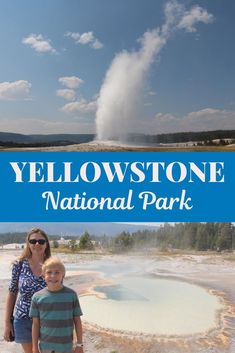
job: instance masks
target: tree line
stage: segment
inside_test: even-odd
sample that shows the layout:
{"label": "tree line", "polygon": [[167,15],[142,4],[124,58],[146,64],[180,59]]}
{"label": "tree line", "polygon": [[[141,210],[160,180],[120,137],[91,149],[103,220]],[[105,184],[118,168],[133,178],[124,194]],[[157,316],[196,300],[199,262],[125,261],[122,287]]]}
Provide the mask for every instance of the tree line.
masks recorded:
{"label": "tree line", "polygon": [[[136,250],[145,250],[151,248],[162,250],[178,249],[187,250],[206,251],[210,250],[212,251],[235,250],[235,227],[232,223],[226,222],[221,223],[210,222],[206,223],[180,223],[172,224],[166,223],[162,226],[157,228],[136,231],[131,233],[124,231],[113,237],[108,235],[98,236],[92,235],[87,231],[83,234],[75,236],[67,236],[63,238],[68,240],[67,244],[62,246],[74,251],[85,250],[94,250],[98,247],[109,251],[118,252],[122,252]],[[26,234],[14,232],[15,233],[8,233],[0,234],[0,244],[18,243],[16,244],[24,243]],[[52,247],[57,248],[61,247],[59,240],[61,236],[57,235],[49,235]]]}
{"label": "tree line", "polygon": [[[17,244],[21,244],[25,242],[26,240],[26,232],[6,232],[0,234],[0,244],[2,245],[15,243]],[[49,237],[51,237],[54,239],[60,239],[60,236],[58,235],[53,235]]]}
{"label": "tree line", "polygon": [[127,232],[123,232],[115,237],[112,242],[113,249],[118,252],[134,250],[135,249],[141,249],[156,248],[160,250],[178,249],[187,250],[192,250],[205,251],[209,250],[213,251],[234,250],[235,248],[235,226],[231,223],[180,223],[172,225],[167,223],[163,225],[163,226],[156,230],[144,230],[131,233]]}
{"label": "tree line", "polygon": [[164,143],[184,143],[192,141],[196,143],[199,141],[203,141],[205,143],[211,142],[211,144],[213,140],[221,140],[221,143],[227,143],[227,139],[231,139],[235,141],[235,130],[215,130],[215,131],[185,132],[180,132],[160,134],[156,135],[134,134],[134,133],[127,136],[128,141],[139,143],[157,144]]}

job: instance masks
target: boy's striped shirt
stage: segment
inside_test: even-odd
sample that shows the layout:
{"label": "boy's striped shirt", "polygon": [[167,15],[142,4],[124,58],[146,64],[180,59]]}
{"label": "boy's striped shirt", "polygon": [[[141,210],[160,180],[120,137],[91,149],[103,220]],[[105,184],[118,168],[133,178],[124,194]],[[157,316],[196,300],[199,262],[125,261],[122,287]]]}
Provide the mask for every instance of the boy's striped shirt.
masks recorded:
{"label": "boy's striped shirt", "polygon": [[34,294],[32,301],[30,312],[30,317],[38,317],[40,320],[40,348],[44,350],[54,350],[60,352],[67,352],[72,351],[73,333],[73,329],[74,323],[73,319],[76,315],[81,317],[82,313],[77,295],[75,291],[67,287],[63,287],[61,290],[54,292],[50,291],[46,288]]}

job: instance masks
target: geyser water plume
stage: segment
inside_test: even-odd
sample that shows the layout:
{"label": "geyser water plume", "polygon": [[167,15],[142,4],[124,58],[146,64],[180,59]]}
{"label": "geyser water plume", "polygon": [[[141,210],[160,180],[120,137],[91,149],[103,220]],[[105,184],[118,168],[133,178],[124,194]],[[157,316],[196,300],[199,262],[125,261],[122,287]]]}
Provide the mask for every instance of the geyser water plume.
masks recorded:
{"label": "geyser water plume", "polygon": [[168,39],[176,29],[183,29],[189,32],[197,31],[194,26],[197,22],[210,23],[214,18],[199,6],[195,6],[189,11],[184,10],[184,6],[173,0],[167,3],[165,7],[165,22],[162,27],[145,32],[143,36],[139,41],[141,46],[139,50],[130,52],[124,51],[116,55],[111,64],[106,74],[104,81],[100,90],[97,105],[96,120],[97,140],[111,140],[116,139],[120,141],[125,140],[128,134],[134,130],[134,124],[141,116],[141,103],[143,90],[146,77],[152,63],[166,44]]}
{"label": "geyser water plume", "polygon": [[105,80],[101,88],[98,100],[97,119],[97,134],[98,140],[107,140],[117,138],[121,141],[130,130],[133,118],[138,116],[139,106],[141,99],[141,92],[143,85],[145,75],[149,68],[155,55],[159,52],[165,43],[165,39],[159,35],[159,30],[154,30],[150,32],[146,32],[141,40],[142,46],[140,51],[130,53],[125,51],[117,55],[114,59],[109,69],[106,74]]}

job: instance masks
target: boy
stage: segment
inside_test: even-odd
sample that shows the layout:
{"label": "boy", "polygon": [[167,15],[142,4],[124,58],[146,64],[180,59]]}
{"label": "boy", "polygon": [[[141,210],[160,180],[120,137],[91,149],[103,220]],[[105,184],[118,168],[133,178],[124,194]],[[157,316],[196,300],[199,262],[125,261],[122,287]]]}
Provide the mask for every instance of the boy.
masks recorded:
{"label": "boy", "polygon": [[65,275],[65,268],[62,262],[57,257],[51,257],[45,261],[42,267],[42,274],[45,280],[47,287],[34,294],[32,300],[30,311],[30,315],[33,319],[32,334],[33,353],[73,353],[73,327],[75,329],[77,341],[74,353],[83,353],[82,334],[82,326],[80,317],[82,313],[76,292],[69,288],[63,285],[63,279]]}

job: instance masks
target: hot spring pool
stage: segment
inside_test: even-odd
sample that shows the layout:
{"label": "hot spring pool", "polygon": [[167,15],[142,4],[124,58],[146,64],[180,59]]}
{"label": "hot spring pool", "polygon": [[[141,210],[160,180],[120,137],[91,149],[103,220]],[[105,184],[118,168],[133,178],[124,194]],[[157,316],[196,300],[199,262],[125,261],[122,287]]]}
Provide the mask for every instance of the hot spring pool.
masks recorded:
{"label": "hot spring pool", "polygon": [[[93,268],[104,273],[105,277],[113,282],[112,285],[97,286],[93,289],[102,296],[96,295],[81,296],[80,301],[83,312],[83,319],[102,328],[123,331],[128,331],[140,333],[162,335],[188,335],[200,333],[207,331],[216,327],[218,323],[218,313],[223,307],[219,299],[200,286],[177,280],[154,277],[149,275],[135,275],[132,266],[125,264],[121,267],[111,263],[110,262],[108,267],[106,263],[100,263],[94,266],[79,268],[84,270]],[[129,273],[123,270],[129,268]]]}

